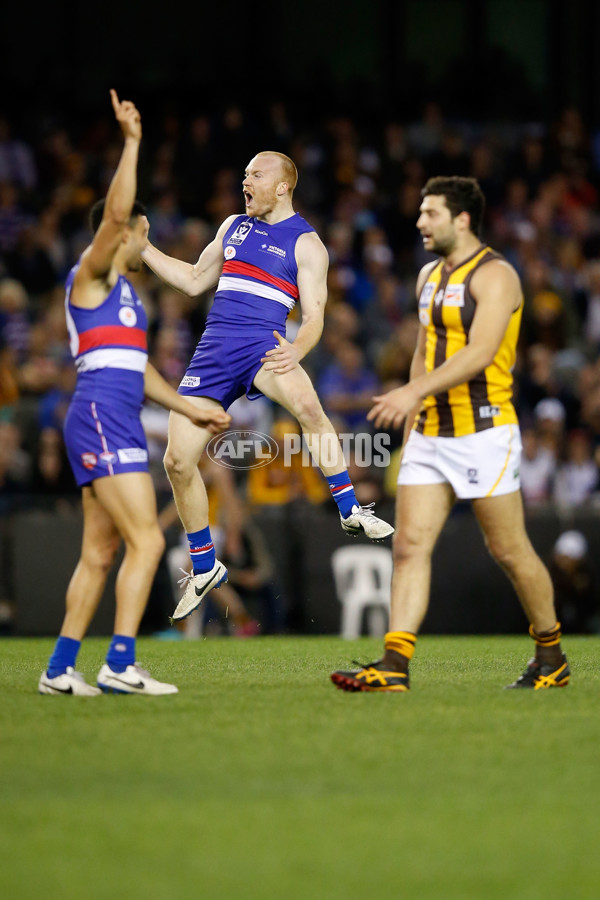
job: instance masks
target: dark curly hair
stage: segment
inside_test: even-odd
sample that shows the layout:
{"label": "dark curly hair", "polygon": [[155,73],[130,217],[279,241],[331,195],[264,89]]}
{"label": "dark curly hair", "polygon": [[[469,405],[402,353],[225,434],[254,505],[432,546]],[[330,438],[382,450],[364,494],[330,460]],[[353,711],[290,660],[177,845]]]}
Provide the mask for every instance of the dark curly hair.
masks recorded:
{"label": "dark curly hair", "polygon": [[462,212],[467,212],[470,217],[470,229],[475,235],[479,236],[485,208],[485,197],[476,179],[471,177],[453,176],[437,176],[429,179],[422,190],[422,198],[430,195],[443,196],[453,219]]}

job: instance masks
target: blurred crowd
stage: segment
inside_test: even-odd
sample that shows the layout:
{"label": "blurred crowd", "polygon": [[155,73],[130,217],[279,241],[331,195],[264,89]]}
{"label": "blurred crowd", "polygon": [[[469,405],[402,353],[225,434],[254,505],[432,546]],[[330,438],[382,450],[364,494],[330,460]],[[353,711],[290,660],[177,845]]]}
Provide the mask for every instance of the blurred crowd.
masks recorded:
{"label": "blurred crowd", "polygon": [[[243,211],[241,183],[246,164],[259,149],[272,149],[291,155],[300,171],[294,206],[320,234],[329,251],[328,302],[323,338],[305,361],[325,407],[340,432],[354,434],[371,431],[365,417],[374,394],[406,381],[417,333],[415,285],[418,269],[428,260],[415,227],[422,188],[428,177],[443,174],[474,175],[487,197],[483,239],[505,255],[521,276],[526,303],[515,375],[515,395],[525,443],[521,479],[527,507],[552,503],[566,509],[595,504],[600,496],[599,476],[600,453],[600,134],[590,130],[577,108],[567,108],[551,123],[478,123],[449,120],[436,102],[427,102],[415,122],[391,115],[374,127],[340,115],[299,122],[284,102],[272,102],[261,118],[234,104],[215,114],[198,111],[185,116],[142,109],[145,132],[140,162],[139,198],[148,208],[151,240],[167,253],[194,263],[225,217]],[[35,504],[78,503],[78,497],[62,445],[62,422],[75,382],[64,317],[64,279],[90,238],[86,217],[93,202],[104,195],[121,151],[121,138],[108,114],[86,122],[67,121],[57,113],[26,127],[0,113],[0,512]],[[177,385],[201,333],[212,298],[210,293],[190,303],[146,270],[134,279],[149,314],[151,361],[172,384]],[[272,466],[237,473],[239,489],[251,507],[302,500],[320,504],[329,497],[318,472]],[[349,462],[362,503],[392,495],[400,434],[389,435],[392,463],[388,470]],[[274,435],[293,427],[270,402],[241,400],[233,407],[234,427],[256,429]],[[161,463],[167,416],[149,407],[145,414],[158,488],[169,494]],[[299,310],[288,321],[289,339],[299,326]]]}

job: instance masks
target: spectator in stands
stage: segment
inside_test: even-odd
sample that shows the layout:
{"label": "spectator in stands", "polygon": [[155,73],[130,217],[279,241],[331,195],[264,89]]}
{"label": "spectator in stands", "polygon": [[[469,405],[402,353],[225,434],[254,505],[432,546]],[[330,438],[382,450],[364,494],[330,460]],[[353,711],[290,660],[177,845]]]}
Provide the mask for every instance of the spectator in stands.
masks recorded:
{"label": "spectator in stands", "polygon": [[550,502],[552,498],[553,482],[557,466],[556,456],[547,446],[543,446],[540,442],[538,432],[532,427],[524,427],[521,431],[523,450],[520,467],[520,474],[521,488],[526,508]]}
{"label": "spectator in stands", "polygon": [[566,411],[562,403],[556,398],[550,397],[542,400],[535,406],[534,411],[535,427],[539,446],[546,449],[557,461],[561,454],[566,433],[565,424]]}
{"label": "spectator in stands", "polygon": [[557,613],[563,627],[571,633],[597,633],[600,629],[600,607],[597,590],[597,576],[591,560],[588,543],[584,535],[579,530],[569,530],[561,533],[554,545],[549,562],[549,568],[554,588]]}
{"label": "spectator in stands", "polygon": [[62,435],[62,431],[50,426],[46,426],[39,432],[33,459],[31,491],[34,496],[36,505],[55,510],[61,506],[79,506],[80,492],[75,482],[69,463]]}
{"label": "spectator in stands", "polygon": [[15,361],[15,356],[14,351],[5,344],[0,335],[0,421],[11,421],[14,415],[15,409],[19,399],[18,373]]}
{"label": "spectator in stands", "polygon": [[7,278],[0,280],[0,340],[2,344],[13,351],[15,360],[18,366],[26,360],[28,353],[29,334],[31,326],[28,295],[22,284],[15,279]]}
{"label": "spectator in stands", "polygon": [[345,341],[336,348],[334,360],[321,374],[317,383],[317,390],[327,415],[332,417],[344,431],[355,433],[362,431],[372,432],[372,428],[366,418],[366,414],[371,407],[373,396],[379,392],[380,386],[377,378],[366,365],[364,355],[360,347],[349,341]]}
{"label": "spectator in stands", "polygon": [[582,427],[569,432],[566,437],[565,458],[558,466],[555,479],[553,496],[555,501],[560,507],[575,508],[586,505],[598,487],[599,474],[597,465],[594,459],[591,438],[589,432]]}
{"label": "spectator in stands", "polygon": [[38,425],[40,429],[50,428],[62,432],[64,421],[70,401],[74,392],[77,374],[71,356],[65,358],[60,362],[56,380],[39,399],[39,412]]}

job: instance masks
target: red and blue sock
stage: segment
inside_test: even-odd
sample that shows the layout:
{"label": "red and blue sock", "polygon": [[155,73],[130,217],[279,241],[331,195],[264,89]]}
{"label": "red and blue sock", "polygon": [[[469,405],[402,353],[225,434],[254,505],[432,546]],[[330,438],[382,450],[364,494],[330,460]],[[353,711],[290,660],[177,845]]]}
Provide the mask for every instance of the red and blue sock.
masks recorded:
{"label": "red and blue sock", "polygon": [[353,505],[359,505],[355,495],[354,489],[347,470],[334,476],[326,476],[327,480],[332,496],[338,507],[342,518],[346,518],[351,514]]}
{"label": "red and blue sock", "polygon": [[198,574],[209,572],[213,567],[215,563],[215,551],[210,532],[209,526],[199,531],[192,533],[187,533],[193,570],[194,574]]}

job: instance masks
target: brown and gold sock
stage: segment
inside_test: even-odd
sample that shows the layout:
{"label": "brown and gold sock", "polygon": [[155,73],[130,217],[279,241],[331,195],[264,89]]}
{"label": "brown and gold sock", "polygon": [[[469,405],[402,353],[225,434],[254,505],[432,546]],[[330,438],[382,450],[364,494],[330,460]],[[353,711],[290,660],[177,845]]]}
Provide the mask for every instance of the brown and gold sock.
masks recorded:
{"label": "brown and gold sock", "polygon": [[561,625],[557,622],[552,630],[537,633],[531,624],[529,630],[530,636],[534,639],[536,646],[536,660],[541,663],[554,664],[557,668],[562,663],[562,650],[560,645],[561,637]]}
{"label": "brown and gold sock", "polygon": [[385,652],[383,658],[383,662],[393,670],[408,673],[409,663],[414,652],[416,641],[416,635],[412,633],[403,631],[386,632],[385,639]]}

